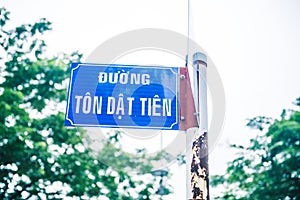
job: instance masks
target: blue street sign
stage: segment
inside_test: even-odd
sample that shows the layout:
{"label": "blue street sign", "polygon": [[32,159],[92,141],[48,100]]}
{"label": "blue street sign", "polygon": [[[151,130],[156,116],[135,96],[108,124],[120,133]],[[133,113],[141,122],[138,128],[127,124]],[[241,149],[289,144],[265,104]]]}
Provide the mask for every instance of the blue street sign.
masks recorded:
{"label": "blue street sign", "polygon": [[145,66],[127,65],[119,65],[113,64],[107,65],[99,64],[73,63],[71,66],[71,72],[65,122],[65,126],[96,126],[105,127],[138,128],[174,130],[179,130],[178,101],[178,68],[172,67]]}

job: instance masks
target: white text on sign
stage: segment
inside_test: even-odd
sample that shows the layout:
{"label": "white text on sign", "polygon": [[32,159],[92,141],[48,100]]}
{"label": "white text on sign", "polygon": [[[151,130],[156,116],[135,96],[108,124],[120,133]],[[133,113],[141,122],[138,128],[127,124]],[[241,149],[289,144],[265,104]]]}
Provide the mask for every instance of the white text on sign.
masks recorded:
{"label": "white text on sign", "polygon": [[123,72],[121,73],[119,72],[115,73],[99,72],[98,78],[98,82],[100,83],[104,83],[117,84],[115,83],[126,84],[145,85],[149,85],[150,83],[150,75],[148,74],[127,73]]}
{"label": "white text on sign", "polygon": [[134,105],[139,105],[141,109],[140,110],[140,116],[172,116],[172,109],[171,111],[172,103],[172,99],[166,98],[160,98],[156,95],[152,98],[140,98],[136,100],[132,97],[125,97],[121,93],[118,98],[110,96],[106,98],[107,105],[106,108],[103,108],[103,102],[104,100],[102,96],[91,96],[88,91],[85,96],[81,96],[77,95],[75,97],[76,102],[75,107],[75,113],[91,114],[102,114],[103,109],[107,115],[127,115],[131,116],[133,112]]}

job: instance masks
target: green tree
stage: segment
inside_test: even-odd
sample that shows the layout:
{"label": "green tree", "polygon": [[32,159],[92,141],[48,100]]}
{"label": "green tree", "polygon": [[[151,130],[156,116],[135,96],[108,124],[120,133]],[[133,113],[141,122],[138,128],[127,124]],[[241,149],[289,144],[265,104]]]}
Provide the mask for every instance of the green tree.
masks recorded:
{"label": "green tree", "polygon": [[299,110],[300,104],[300,98],[298,98],[295,104],[298,108],[294,110],[283,110],[281,117],[275,120],[265,117],[258,117],[251,119],[247,125],[251,128],[258,130],[257,136],[250,141],[250,146],[246,147],[237,145],[233,145],[233,147],[239,149],[238,157],[229,163],[226,174],[221,176],[214,176],[212,180],[213,185],[224,189],[224,192],[220,199],[249,199],[258,200],[262,199],[269,200],[277,200],[300,199],[300,114]]}
{"label": "green tree", "polygon": [[[89,199],[93,198],[130,200],[135,199],[150,199],[155,187],[152,183],[152,179],[142,180],[133,179],[126,170],[117,171],[128,168],[135,169],[143,174],[150,171],[152,167],[150,161],[159,159],[160,157],[148,158],[143,151],[139,151],[134,155],[125,152],[117,145],[120,132],[112,132],[110,140],[104,143],[102,151],[95,152],[87,146],[88,138],[84,130],[80,129],[65,129],[64,124],[64,106],[66,102],[66,88],[68,81],[70,62],[75,61],[80,61],[81,55],[74,53],[70,55],[58,55],[49,58],[45,56],[46,45],[42,37],[45,32],[51,29],[51,23],[44,19],[32,24],[24,24],[9,30],[6,25],[9,20],[9,12],[4,8],[0,8],[0,112],[0,199],[74,199]],[[104,158],[113,159],[114,166],[109,166],[102,162]]]}

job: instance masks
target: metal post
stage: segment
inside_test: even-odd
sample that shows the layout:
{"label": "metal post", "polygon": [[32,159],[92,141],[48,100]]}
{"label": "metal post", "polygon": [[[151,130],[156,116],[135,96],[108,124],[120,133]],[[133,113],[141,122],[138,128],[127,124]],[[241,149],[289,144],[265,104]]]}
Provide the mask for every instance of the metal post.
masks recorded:
{"label": "metal post", "polygon": [[[192,49],[191,40],[195,42],[201,42],[201,30],[204,28],[200,21],[201,7],[202,2],[198,0],[188,0],[188,36],[187,53],[188,57],[193,54],[193,58],[192,85],[195,114],[197,118],[197,126],[189,126],[187,130],[187,163],[187,168],[191,167],[187,171],[187,199],[192,200],[200,199],[201,200],[209,200],[209,182],[208,159],[208,141],[207,134],[208,128],[207,105],[207,83],[206,79],[207,63],[207,58],[204,54],[196,51],[202,51],[199,49]],[[192,144],[189,144],[191,137],[192,139]]]}
{"label": "metal post", "polygon": [[209,181],[208,158],[208,143],[207,132],[208,128],[207,109],[207,88],[206,79],[207,59],[205,54],[198,52],[193,55],[193,64],[194,72],[193,70],[194,82],[194,98],[197,118],[198,120],[199,128],[195,135],[192,147],[191,175],[191,185],[192,199],[209,200]]}

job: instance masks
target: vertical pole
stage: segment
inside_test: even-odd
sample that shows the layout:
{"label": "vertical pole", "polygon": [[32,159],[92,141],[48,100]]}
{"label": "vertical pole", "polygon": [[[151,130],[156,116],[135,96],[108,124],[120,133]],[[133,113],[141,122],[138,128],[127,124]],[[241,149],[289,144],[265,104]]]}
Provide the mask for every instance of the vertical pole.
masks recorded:
{"label": "vertical pole", "polygon": [[190,169],[187,176],[190,184],[187,188],[187,199],[197,200],[195,199],[205,200],[209,200],[209,182],[208,159],[208,141],[207,134],[208,128],[207,105],[207,83],[206,79],[207,63],[207,57],[203,53],[197,52],[201,49],[194,50],[190,44],[190,40],[197,42],[199,42],[201,38],[201,29],[203,28],[200,22],[201,6],[201,1],[197,0],[188,0],[188,35],[187,54],[188,56],[193,55],[193,64],[192,81],[193,96],[198,125],[197,127],[187,129],[187,142],[189,138],[193,137],[193,141],[191,145],[187,144],[187,148],[191,148],[187,152],[187,160],[187,164]]}
{"label": "vertical pole", "polygon": [[191,187],[191,176],[190,169],[192,161],[192,142],[194,138],[195,133],[197,132],[199,128],[199,124],[197,120],[197,118],[195,114],[196,113],[194,97],[193,96],[190,77],[188,67],[187,65],[185,68],[181,68],[180,71],[180,114],[181,118],[180,123],[180,130],[182,130],[186,131],[186,187],[186,199],[190,199],[192,198]]}
{"label": "vertical pole", "polygon": [[192,146],[191,176],[191,181],[192,199],[209,200],[209,182],[208,159],[208,143],[207,132],[208,128],[207,105],[207,88],[206,79],[207,59],[205,55],[197,51],[193,56],[193,64],[194,72],[193,70],[194,82],[194,98],[197,118],[198,120],[199,128],[195,134],[194,140]]}
{"label": "vertical pole", "polygon": [[207,103],[207,58],[205,54],[199,52],[195,52],[193,56],[193,62],[194,74],[195,76],[194,81],[196,84],[194,88],[195,92],[194,95],[197,95],[197,100],[195,100],[196,108],[196,110],[198,113],[197,117],[199,125],[200,131],[204,131],[204,132],[208,130],[208,124]]}

